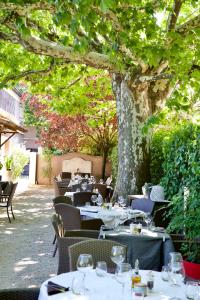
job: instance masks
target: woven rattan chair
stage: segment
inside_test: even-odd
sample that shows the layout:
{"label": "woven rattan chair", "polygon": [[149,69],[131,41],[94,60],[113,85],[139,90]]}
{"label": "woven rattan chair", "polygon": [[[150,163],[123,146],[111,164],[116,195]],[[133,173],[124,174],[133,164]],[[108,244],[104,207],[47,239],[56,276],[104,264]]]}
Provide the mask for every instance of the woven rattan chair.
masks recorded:
{"label": "woven rattan chair", "polygon": [[102,224],[103,224],[101,220],[99,219],[87,219],[81,220],[80,211],[79,209],[71,205],[65,204],[56,204],[55,207],[56,213],[60,215],[62,220],[64,231],[69,230],[78,230],[82,229],[95,230],[99,230]]}
{"label": "woven rattan chair", "polygon": [[91,200],[92,195],[97,195],[96,193],[88,192],[78,192],[74,194],[73,199],[73,205],[76,206],[84,206],[86,202],[90,202],[91,206],[93,204]]}
{"label": "woven rattan chair", "polygon": [[80,254],[84,253],[91,254],[93,258],[93,260],[95,266],[97,261],[106,261],[107,263],[108,269],[113,270],[114,270],[116,265],[113,263],[110,257],[111,255],[111,251],[112,247],[117,245],[125,247],[127,253],[127,248],[126,246],[114,241],[108,240],[101,240],[96,239],[92,240],[89,240],[80,242],[68,247],[69,255],[70,272],[71,271],[75,271],[76,269],[76,263],[78,258]]}
{"label": "woven rattan chair", "polygon": [[99,231],[91,230],[73,230],[71,231],[66,231],[65,233],[65,237],[58,238],[58,252],[59,256],[58,265],[58,269],[57,274],[65,273],[70,271],[69,265],[69,261],[68,248],[70,246],[81,241],[84,241],[90,239],[88,238],[92,238],[97,239],[99,235]]}
{"label": "woven rattan chair", "polygon": [[105,184],[101,184],[97,183],[96,184],[92,184],[92,191],[94,189],[98,189],[99,192],[102,196],[105,201],[107,194],[107,186]]}
{"label": "woven rattan chair", "polygon": [[53,214],[52,218],[51,216],[51,221],[55,232],[55,236],[53,244],[55,243],[55,249],[54,247],[53,257],[55,257],[57,250],[58,246],[57,245],[57,240],[58,238],[63,236],[64,234],[63,224],[61,219],[60,215],[56,214]]}
{"label": "woven rattan chair", "polygon": [[3,300],[38,300],[39,294],[39,288],[27,288],[23,289],[8,289],[0,290],[0,299]]}
{"label": "woven rattan chair", "polygon": [[[4,197],[4,201],[2,202],[0,202],[0,207],[8,209],[7,210],[7,214],[9,221],[10,224],[11,222],[11,220],[9,214],[9,206],[14,220],[15,218],[13,211],[12,204],[13,199],[17,186],[18,183],[13,183],[12,186],[11,190],[9,195],[8,195],[5,194],[0,196],[0,197]],[[6,197],[4,196],[6,195]]]}
{"label": "woven rattan chair", "polygon": [[53,200],[54,207],[56,205],[54,204],[63,203],[72,205],[72,201],[71,198],[63,195],[61,196],[55,197]]}
{"label": "woven rattan chair", "polygon": [[66,230],[81,229],[81,225],[80,210],[77,208],[71,205],[60,203],[55,205],[55,209],[56,213],[60,215],[63,223],[63,227],[66,232]]}

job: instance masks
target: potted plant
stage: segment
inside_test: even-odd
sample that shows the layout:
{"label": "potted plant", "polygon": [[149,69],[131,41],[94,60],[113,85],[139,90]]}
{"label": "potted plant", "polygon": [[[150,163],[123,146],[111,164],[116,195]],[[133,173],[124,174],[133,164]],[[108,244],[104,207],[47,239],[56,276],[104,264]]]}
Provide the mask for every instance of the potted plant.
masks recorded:
{"label": "potted plant", "polygon": [[28,152],[20,148],[15,148],[12,153],[11,155],[5,157],[4,164],[6,171],[3,179],[6,180],[11,181],[9,180],[15,181],[21,174],[25,165],[27,164],[29,160],[29,157]]}

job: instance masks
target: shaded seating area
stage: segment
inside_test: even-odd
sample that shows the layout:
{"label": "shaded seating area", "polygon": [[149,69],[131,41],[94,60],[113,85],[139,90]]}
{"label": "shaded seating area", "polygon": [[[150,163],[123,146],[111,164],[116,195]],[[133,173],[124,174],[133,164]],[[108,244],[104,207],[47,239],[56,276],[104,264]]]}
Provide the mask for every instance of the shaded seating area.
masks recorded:
{"label": "shaded seating area", "polygon": [[89,202],[91,206],[93,204],[91,200],[91,198],[93,195],[97,195],[96,193],[90,192],[77,192],[79,193],[75,193],[73,197],[73,205],[76,206],[84,206],[86,202]]}
{"label": "shaded seating area", "polygon": [[17,186],[18,183],[15,183],[9,182],[6,186],[2,193],[1,195],[0,193],[0,208],[4,208],[6,209],[9,222],[10,224],[11,222],[11,221],[9,213],[9,207],[13,218],[14,220],[15,218],[12,205],[13,199]]}

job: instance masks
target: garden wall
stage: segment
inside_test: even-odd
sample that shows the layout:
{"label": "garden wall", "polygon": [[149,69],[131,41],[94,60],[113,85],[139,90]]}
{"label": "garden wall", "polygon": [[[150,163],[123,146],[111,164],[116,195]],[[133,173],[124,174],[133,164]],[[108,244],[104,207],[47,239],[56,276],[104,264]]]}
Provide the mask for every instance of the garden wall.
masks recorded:
{"label": "garden wall", "polygon": [[[47,166],[47,164],[44,159],[43,155],[39,153],[37,157],[37,183],[40,184],[44,185],[52,183],[52,181],[53,177],[57,176],[61,171],[62,173],[62,164],[64,160],[68,160],[70,159],[79,157],[85,160],[91,161],[92,165],[92,175],[96,176],[100,178],[101,178],[102,166],[103,158],[100,156],[94,156],[78,153],[69,153],[64,155],[58,156],[53,156],[51,162],[52,171],[51,176],[51,180],[44,176],[44,171],[43,171]],[[111,164],[109,161],[106,165],[106,176],[109,176],[111,173]]]}

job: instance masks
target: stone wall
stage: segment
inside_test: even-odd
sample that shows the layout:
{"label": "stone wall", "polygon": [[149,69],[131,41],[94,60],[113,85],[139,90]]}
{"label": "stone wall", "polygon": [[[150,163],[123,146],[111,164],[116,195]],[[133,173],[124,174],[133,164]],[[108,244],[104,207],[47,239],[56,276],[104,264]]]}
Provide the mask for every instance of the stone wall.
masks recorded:
{"label": "stone wall", "polygon": [[[101,178],[103,157],[99,156],[94,156],[78,153],[70,153],[60,156],[53,156],[51,162],[52,171],[51,176],[51,183],[53,178],[53,177],[57,176],[62,170],[63,161],[78,157],[83,159],[86,160],[91,161],[92,165],[92,175],[96,176],[100,178]],[[47,167],[47,163],[44,160],[44,159],[43,155],[39,153],[37,157],[37,183],[46,185],[50,182],[48,178],[44,176],[44,174],[43,169]],[[106,165],[106,176],[109,176],[111,173],[111,164],[109,161]]]}

